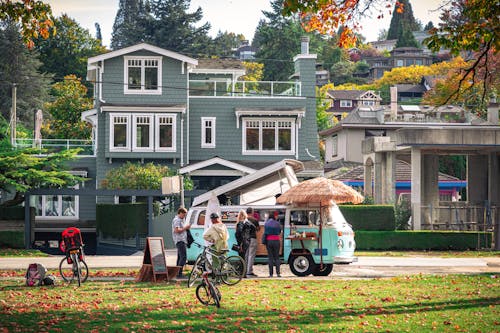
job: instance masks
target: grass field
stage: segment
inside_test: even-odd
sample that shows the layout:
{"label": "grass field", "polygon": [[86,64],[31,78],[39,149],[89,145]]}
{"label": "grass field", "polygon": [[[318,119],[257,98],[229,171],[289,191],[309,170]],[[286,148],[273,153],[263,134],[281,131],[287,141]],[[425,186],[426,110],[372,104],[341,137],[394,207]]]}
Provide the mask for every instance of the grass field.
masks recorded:
{"label": "grass field", "polygon": [[366,280],[308,280],[266,279],[244,280],[236,286],[221,286],[222,304],[220,309],[200,305],[195,296],[195,288],[187,288],[185,283],[140,283],[120,281],[112,282],[87,282],[79,288],[74,285],[60,284],[53,287],[25,287],[19,279],[0,279],[0,332],[242,332],[498,332],[500,328],[500,279],[494,275],[449,275],[443,276],[415,275],[394,278]]}

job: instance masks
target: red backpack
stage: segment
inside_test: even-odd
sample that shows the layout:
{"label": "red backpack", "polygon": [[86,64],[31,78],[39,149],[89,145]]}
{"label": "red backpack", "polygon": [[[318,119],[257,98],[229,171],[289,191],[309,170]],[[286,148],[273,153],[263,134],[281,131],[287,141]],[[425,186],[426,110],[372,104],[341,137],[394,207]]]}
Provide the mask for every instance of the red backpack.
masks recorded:
{"label": "red backpack", "polygon": [[36,263],[31,263],[28,267],[26,274],[26,285],[29,286],[41,286],[45,277],[47,270],[44,265]]}

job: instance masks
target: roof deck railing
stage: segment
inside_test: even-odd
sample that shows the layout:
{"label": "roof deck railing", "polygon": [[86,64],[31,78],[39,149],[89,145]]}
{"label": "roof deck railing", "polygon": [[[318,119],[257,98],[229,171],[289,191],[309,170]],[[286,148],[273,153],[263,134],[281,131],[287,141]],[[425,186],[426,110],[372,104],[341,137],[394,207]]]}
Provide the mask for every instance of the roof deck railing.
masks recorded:
{"label": "roof deck railing", "polygon": [[15,148],[20,149],[31,148],[38,149],[41,155],[57,152],[70,149],[81,148],[81,150],[78,154],[78,156],[95,156],[96,149],[95,145],[95,141],[91,139],[43,139],[21,138],[16,138],[15,144]]}
{"label": "roof deck railing", "polygon": [[280,97],[296,97],[301,96],[301,82],[287,81],[243,81],[221,80],[189,80],[189,96],[194,97]]}

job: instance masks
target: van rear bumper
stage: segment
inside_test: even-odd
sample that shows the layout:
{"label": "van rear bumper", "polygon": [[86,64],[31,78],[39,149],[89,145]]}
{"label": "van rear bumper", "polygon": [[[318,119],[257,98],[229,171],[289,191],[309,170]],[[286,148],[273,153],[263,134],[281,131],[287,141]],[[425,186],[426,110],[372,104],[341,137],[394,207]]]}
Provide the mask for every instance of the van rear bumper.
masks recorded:
{"label": "van rear bumper", "polygon": [[358,261],[358,257],[345,257],[337,256],[335,257],[334,258],[334,264],[347,264],[351,263],[356,262]]}

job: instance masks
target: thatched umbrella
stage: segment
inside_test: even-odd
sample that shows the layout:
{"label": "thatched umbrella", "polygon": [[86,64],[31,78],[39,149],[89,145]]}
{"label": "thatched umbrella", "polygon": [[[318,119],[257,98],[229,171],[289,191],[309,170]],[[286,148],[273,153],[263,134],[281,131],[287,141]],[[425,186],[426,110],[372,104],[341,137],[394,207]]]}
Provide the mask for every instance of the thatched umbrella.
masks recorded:
{"label": "thatched umbrella", "polygon": [[[277,198],[276,202],[279,204],[290,204],[297,205],[318,206],[319,204],[320,209],[330,207],[331,202],[342,203],[349,203],[358,204],[363,202],[364,198],[362,195],[351,187],[338,180],[333,180],[322,177],[318,177],[300,183],[294,186]],[[322,229],[323,221],[320,222],[319,229],[319,247],[322,248]],[[323,251],[320,251],[320,261],[321,269],[323,266]]]}
{"label": "thatched umbrella", "polygon": [[277,204],[291,204],[302,205],[306,204],[324,206],[328,206],[332,200],[336,203],[349,203],[358,204],[363,202],[364,198],[362,195],[351,187],[338,180],[333,180],[322,177],[318,177],[300,183],[294,186],[277,198]]}

